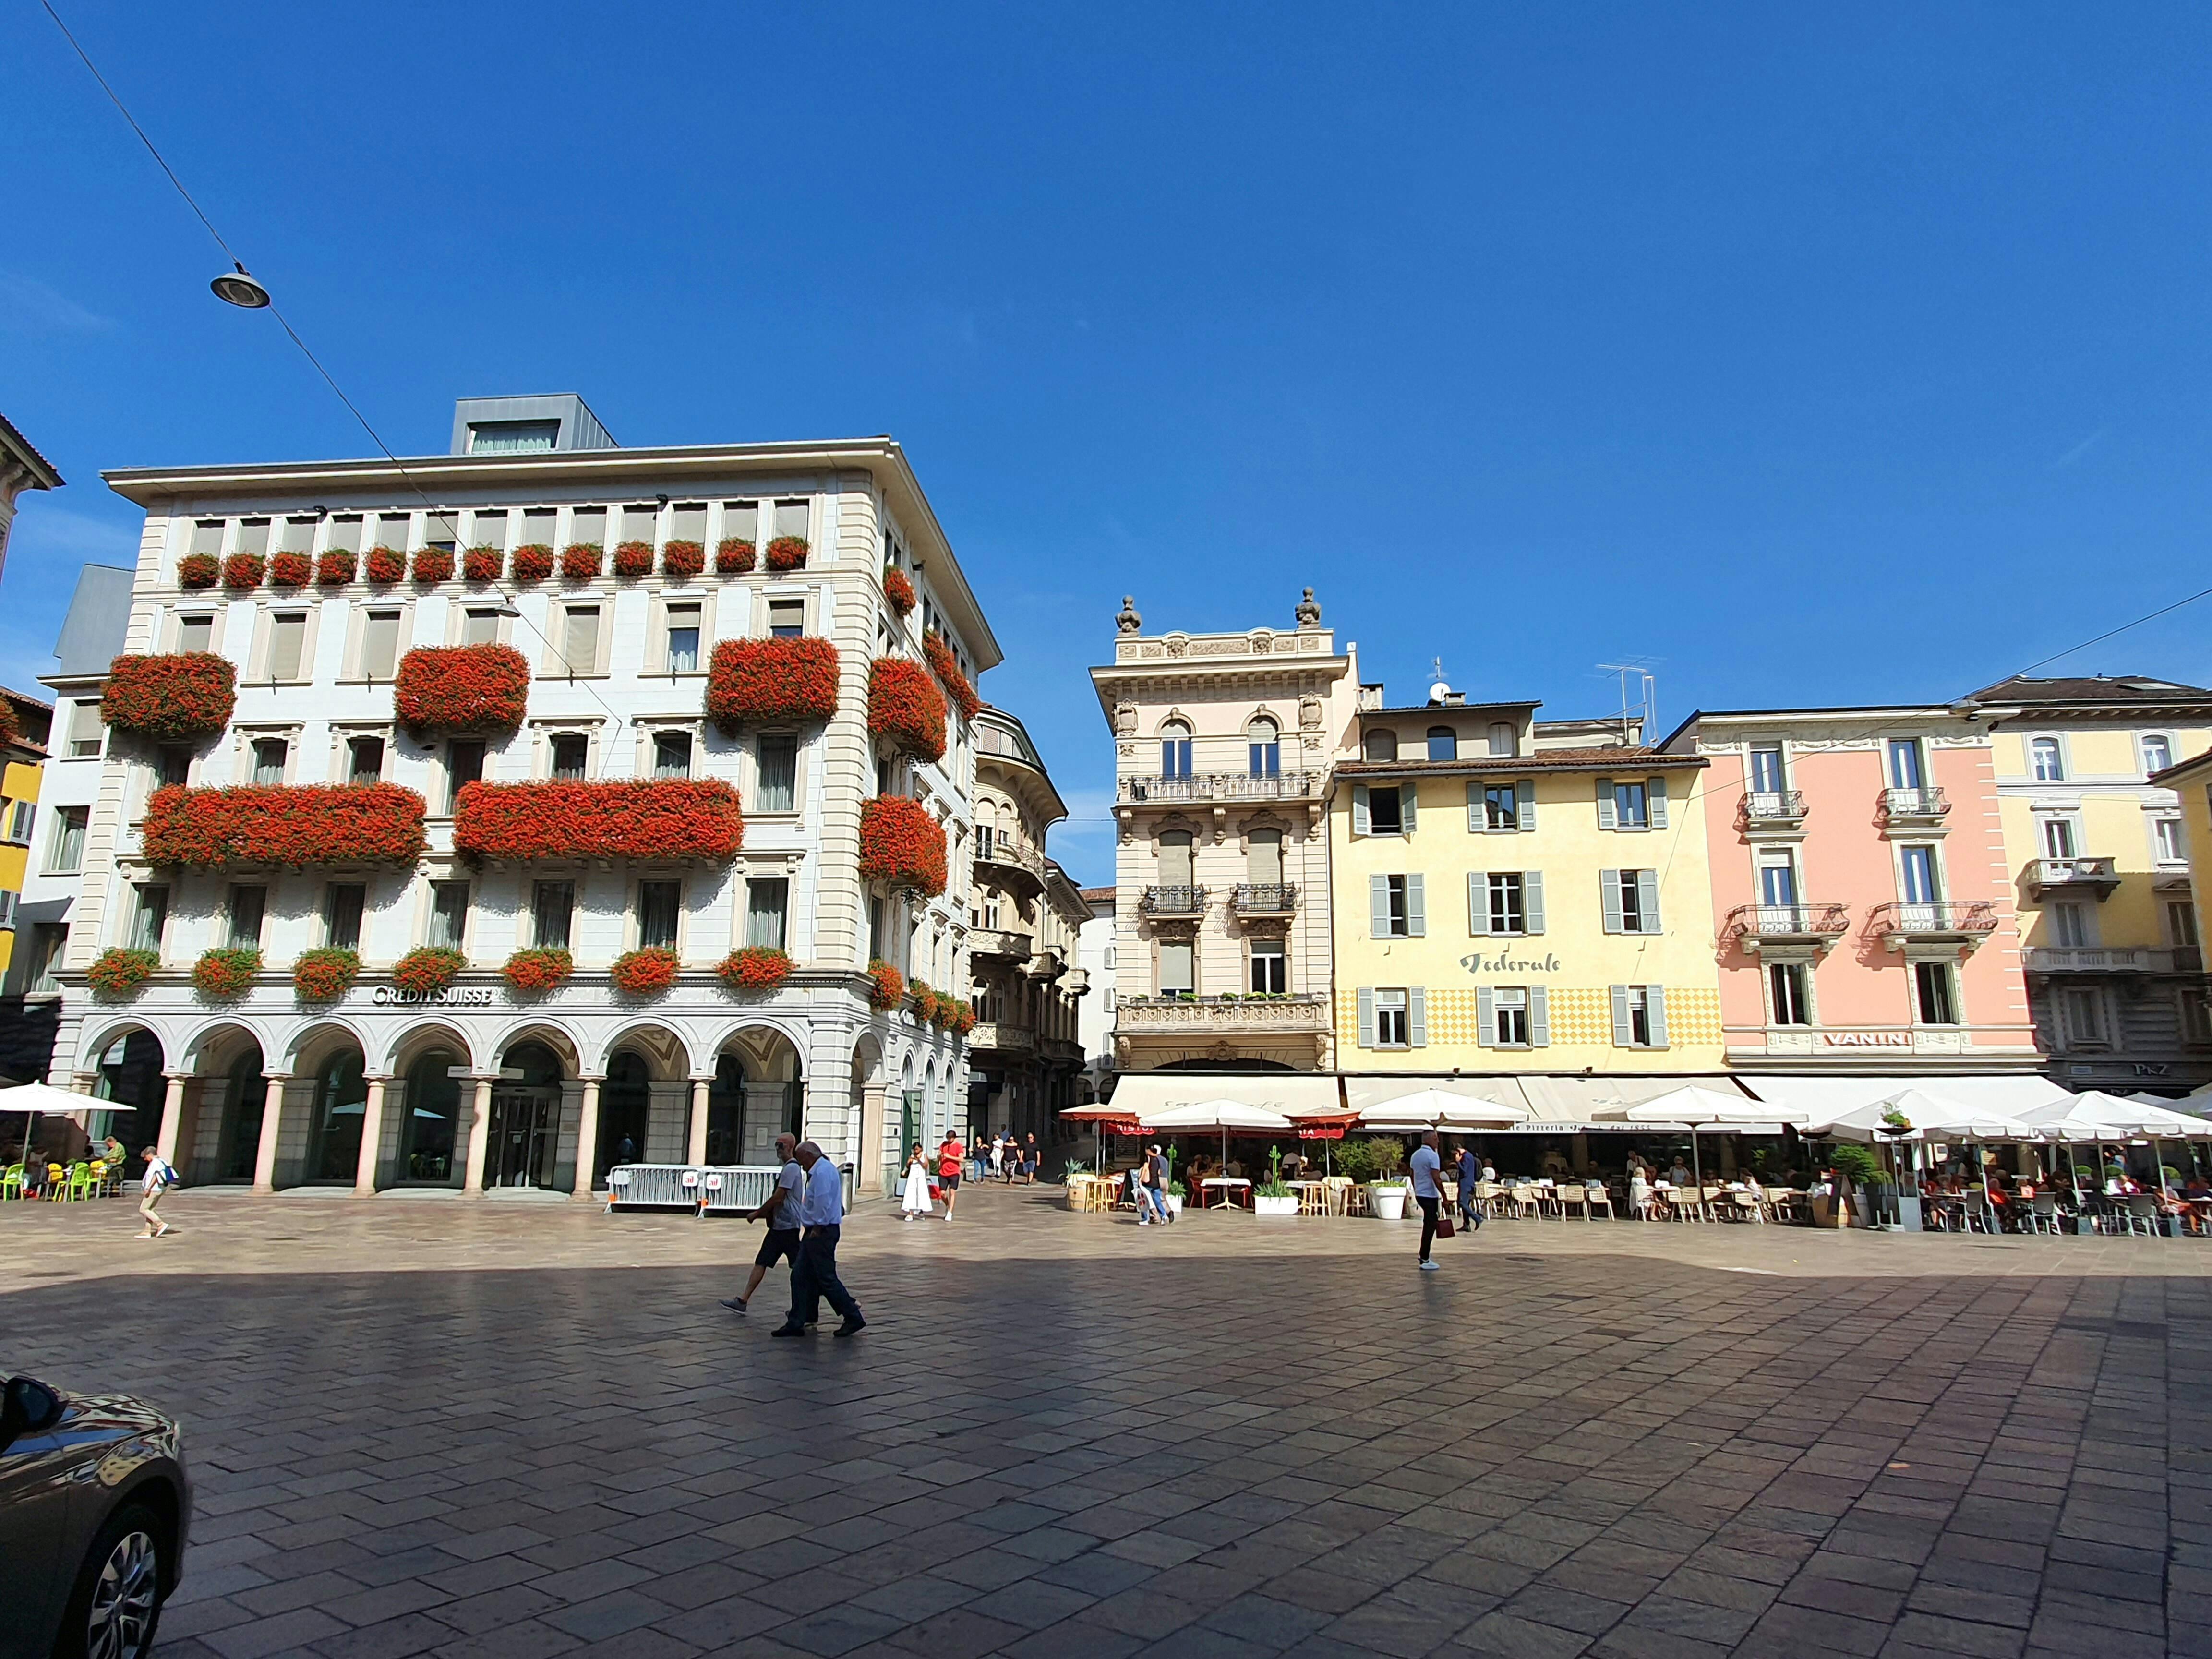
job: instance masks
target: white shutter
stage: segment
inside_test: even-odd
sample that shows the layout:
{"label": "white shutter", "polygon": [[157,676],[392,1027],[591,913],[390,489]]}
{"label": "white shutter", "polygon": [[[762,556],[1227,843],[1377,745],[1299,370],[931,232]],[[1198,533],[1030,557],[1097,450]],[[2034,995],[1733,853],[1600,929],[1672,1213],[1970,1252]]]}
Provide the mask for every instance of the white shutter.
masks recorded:
{"label": "white shutter", "polygon": [[1543,986],[1532,986],[1528,989],[1529,1044],[1533,1048],[1549,1047],[1547,990]]}
{"label": "white shutter", "polygon": [[1389,896],[1388,877],[1372,874],[1370,878],[1370,938],[1380,939],[1391,938]]}
{"label": "white shutter", "polygon": [[1485,788],[1480,780],[1470,780],[1466,786],[1466,796],[1468,816],[1468,830],[1470,834],[1482,833],[1486,827]]}
{"label": "white shutter", "polygon": [[1654,985],[1646,988],[1648,1018],[1651,1046],[1656,1049],[1669,1047],[1667,1031],[1665,1011],[1665,994],[1662,986]]}
{"label": "white shutter", "polygon": [[1413,834],[1416,827],[1416,815],[1418,788],[1416,785],[1407,784],[1400,787],[1401,820],[1403,832],[1409,836]]}
{"label": "white shutter", "polygon": [[1535,784],[1534,778],[1518,781],[1516,785],[1516,829],[1521,832],[1533,832],[1536,827]]}
{"label": "white shutter", "polygon": [[1617,828],[1613,780],[1605,778],[1596,780],[1596,800],[1599,828],[1602,830],[1612,830]]}
{"label": "white shutter", "polygon": [[1643,870],[1637,872],[1638,902],[1643,924],[1641,931],[1649,935],[1662,932],[1659,905],[1659,872],[1656,870]]}
{"label": "white shutter", "polygon": [[1358,988],[1357,995],[1358,1032],[1358,1047],[1373,1048],[1376,1042],[1376,1026],[1375,1006],[1375,993],[1373,988]]}
{"label": "white shutter", "polygon": [[1487,893],[1487,877],[1486,872],[1470,870],[1467,875],[1469,922],[1469,933],[1476,936],[1487,935],[1491,933]]}
{"label": "white shutter", "polygon": [[1665,777],[1654,777],[1647,781],[1647,800],[1650,827],[1656,830],[1668,828],[1668,785]]}
{"label": "white shutter", "polygon": [[1542,872],[1536,871],[1522,872],[1525,932],[1531,936],[1542,934],[1546,932]]}
{"label": "white shutter", "polygon": [[1481,987],[1477,988],[1478,1011],[1478,1044],[1483,1047],[1495,1047],[1496,1027],[1494,995],[1492,988]]}
{"label": "white shutter", "polygon": [[1600,872],[1601,908],[1603,918],[1603,932],[1611,934],[1619,934],[1624,931],[1620,892],[1620,872],[1617,869],[1601,869]]}
{"label": "white shutter", "polygon": [[1352,787],[1352,828],[1354,836],[1366,836],[1371,834],[1368,789],[1366,786],[1355,784]]}
{"label": "white shutter", "polygon": [[1405,878],[1407,926],[1407,937],[1421,938],[1425,936],[1425,878],[1421,874],[1409,874]]}
{"label": "white shutter", "polygon": [[1616,1047],[1632,1047],[1632,1030],[1629,1006],[1627,986],[1616,984],[1610,987],[1610,994],[1613,1043]]}
{"label": "white shutter", "polygon": [[1417,986],[1407,988],[1407,1047],[1416,1048],[1426,1047],[1425,1012],[1425,988]]}

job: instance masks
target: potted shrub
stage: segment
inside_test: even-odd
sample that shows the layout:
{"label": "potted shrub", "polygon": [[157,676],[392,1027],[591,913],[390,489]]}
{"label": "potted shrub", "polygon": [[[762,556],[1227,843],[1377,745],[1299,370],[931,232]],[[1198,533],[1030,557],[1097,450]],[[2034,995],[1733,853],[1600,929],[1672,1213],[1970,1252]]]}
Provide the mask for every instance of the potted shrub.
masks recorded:
{"label": "potted shrub", "polygon": [[395,963],[391,975],[396,988],[411,994],[428,997],[447,989],[467,966],[465,957],[459,951],[440,947],[423,946],[407,953]]}
{"label": "potted shrub", "polygon": [[675,951],[663,947],[648,947],[623,953],[614,961],[610,970],[610,982],[618,993],[635,997],[659,995],[673,986],[681,964]]}
{"label": "potted shrub", "polygon": [[654,557],[653,544],[644,541],[628,541],[617,544],[614,551],[613,564],[614,573],[618,578],[628,580],[636,580],[652,573]]}
{"label": "potted shrub", "polygon": [[892,567],[885,569],[883,580],[883,585],[887,601],[898,616],[904,617],[912,611],[917,602],[917,596],[911,581],[902,571]]}
{"label": "potted shrub", "polygon": [[153,951],[118,947],[107,950],[87,969],[87,981],[96,994],[104,1000],[118,1000],[134,996],[159,966],[158,954]]}
{"label": "potted shrub", "polygon": [[568,951],[556,947],[531,947],[514,951],[502,969],[502,974],[514,991],[525,995],[544,994],[559,988],[573,974],[573,957]]}
{"label": "potted shrub", "polygon": [[271,586],[280,589],[295,590],[307,585],[314,574],[314,563],[310,555],[302,551],[283,551],[272,556],[269,566],[269,580]]}
{"label": "potted shrub", "polygon": [[1253,1201],[1255,1215],[1277,1215],[1295,1216],[1297,1212],[1297,1198],[1291,1189],[1280,1177],[1280,1147],[1270,1147],[1267,1180],[1255,1187]]}
{"label": "potted shrub", "polygon": [[350,584],[356,577],[357,564],[356,554],[349,550],[338,549],[327,551],[321,556],[317,565],[317,583],[325,587],[337,587]]}
{"label": "potted shrub", "polygon": [[904,1000],[905,989],[903,976],[895,966],[879,958],[871,960],[866,971],[869,982],[868,998],[871,1007],[878,1012],[891,1012],[898,1008]]}
{"label": "potted shrub", "polygon": [[368,550],[363,562],[366,578],[373,585],[390,585],[401,580],[406,574],[407,562],[404,550],[380,544]]}
{"label": "potted shrub", "polygon": [[533,584],[545,580],[551,575],[555,562],[554,552],[550,545],[541,544],[526,544],[516,548],[512,556],[513,574],[517,583]]}
{"label": "potted shrub", "polygon": [[212,999],[232,999],[249,990],[261,967],[262,957],[258,949],[251,947],[216,947],[203,953],[192,969],[192,984],[202,996]]}
{"label": "potted shrub", "polygon": [[678,540],[666,543],[662,550],[662,568],[664,574],[672,581],[687,581],[699,575],[704,568],[705,556],[702,543],[687,540]]}
{"label": "potted shrub", "polygon": [[189,554],[180,558],[178,564],[179,585],[188,591],[211,588],[220,578],[221,568],[218,559],[213,554]]}
{"label": "potted shrub", "polygon": [[750,573],[755,568],[757,555],[755,543],[742,538],[727,538],[718,543],[714,564],[718,574],[729,575]]}
{"label": "potted shrub", "polygon": [[787,572],[804,568],[810,549],[809,542],[804,537],[786,536],[775,538],[769,542],[764,551],[765,568],[773,572]]}
{"label": "potted shrub", "polygon": [[463,556],[463,574],[466,580],[474,583],[486,583],[497,580],[502,574],[505,562],[504,553],[500,548],[489,544],[481,544],[467,549]]}
{"label": "potted shrub", "polygon": [[580,581],[594,579],[600,574],[604,562],[604,550],[601,544],[594,543],[574,543],[565,548],[561,556],[561,575],[566,580]]}
{"label": "potted shrub", "polygon": [[356,981],[361,966],[357,951],[338,947],[320,947],[303,951],[295,961],[293,974],[295,995],[302,1002],[327,1003],[339,1000]]}
{"label": "potted shrub", "polygon": [[1838,1180],[1839,1199],[1848,1193],[1855,1224],[1863,1229],[1876,1225],[1875,1212],[1875,1188],[1886,1184],[1886,1174],[1870,1149],[1847,1142],[1835,1146],[1830,1155],[1830,1163]]}
{"label": "potted shrub", "polygon": [[428,546],[415,553],[412,567],[413,580],[419,585],[434,585],[452,580],[455,567],[455,559],[452,551],[443,547]]}
{"label": "potted shrub", "polygon": [[753,947],[735,950],[719,964],[716,971],[725,986],[733,993],[764,993],[775,991],[784,983],[793,969],[793,961],[787,952],[775,947]]}
{"label": "potted shrub", "polygon": [[266,572],[266,560],[259,555],[240,553],[232,555],[222,562],[222,578],[224,587],[233,592],[249,592],[262,586]]}

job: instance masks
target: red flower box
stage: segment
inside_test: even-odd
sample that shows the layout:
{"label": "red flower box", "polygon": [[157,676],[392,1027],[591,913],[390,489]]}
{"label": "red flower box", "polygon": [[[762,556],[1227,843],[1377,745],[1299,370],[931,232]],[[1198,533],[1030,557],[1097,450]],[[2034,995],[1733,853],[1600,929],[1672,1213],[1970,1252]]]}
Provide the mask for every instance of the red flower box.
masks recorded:
{"label": "red flower box", "polygon": [[190,554],[180,558],[178,564],[178,578],[180,587],[190,590],[205,589],[214,586],[221,575],[221,565],[216,556],[210,554]]}
{"label": "red flower box", "polygon": [[625,953],[616,959],[610,969],[610,981],[614,989],[629,996],[658,995],[674,985],[681,964],[675,951],[659,947],[648,947]]}
{"label": "red flower box", "polygon": [[884,573],[883,586],[887,601],[899,616],[903,617],[912,611],[917,602],[917,596],[912,583],[903,572],[890,567]]}
{"label": "red flower box", "polygon": [[134,995],[159,967],[159,955],[152,951],[115,947],[104,951],[87,969],[87,981],[95,994],[104,999],[120,1000]]}
{"label": "red flower box", "polygon": [[463,556],[462,569],[465,580],[473,583],[485,583],[497,580],[502,574],[505,560],[504,553],[496,546],[483,544],[467,549]]}
{"label": "red flower box", "polygon": [[566,981],[573,971],[573,958],[568,950],[556,948],[528,948],[514,951],[501,970],[513,990],[526,995],[540,994],[552,991]]}
{"label": "red flower box", "polygon": [[222,579],[224,588],[234,592],[251,592],[261,586],[266,573],[266,561],[262,556],[250,554],[233,554],[222,562]]}
{"label": "red flower box", "polygon": [[910,994],[917,1018],[924,1023],[935,1024],[939,1001],[939,994],[926,981],[917,979],[911,982]]}
{"label": "red flower box", "polygon": [[442,548],[427,547],[417,551],[414,556],[412,568],[413,578],[419,584],[433,585],[450,580],[454,572],[455,560],[453,552]]}
{"label": "red flower box", "polygon": [[388,585],[400,581],[406,574],[407,562],[404,551],[380,544],[368,550],[364,562],[367,580],[372,584]]}
{"label": "red flower box", "polygon": [[684,581],[699,575],[704,568],[705,555],[702,544],[694,541],[678,540],[667,543],[662,551],[662,567],[664,574],[672,580]]}
{"label": "red flower box", "polygon": [[965,1036],[971,1032],[977,1022],[977,1018],[971,1006],[963,1000],[957,1000],[954,1005],[955,1013],[946,1028],[957,1035]]}
{"label": "red flower box", "polygon": [[460,951],[447,948],[424,946],[407,953],[394,964],[391,976],[396,989],[419,996],[429,996],[449,987],[468,963]]}
{"label": "red flower box", "polygon": [[602,544],[589,543],[570,544],[562,553],[560,565],[562,577],[570,580],[586,580],[599,577],[604,564],[604,550]]}
{"label": "red flower box", "polygon": [[630,541],[617,544],[614,555],[614,571],[617,577],[625,580],[635,580],[651,574],[654,558],[653,544],[649,542]]}
{"label": "red flower box", "polygon": [[337,863],[411,864],[423,851],[425,803],[420,795],[394,784],[350,786],[252,786],[193,788],[174,786],[157,789],[149,801],[143,836],[144,856],[155,865],[210,867],[236,864],[303,866]]}
{"label": "red flower box", "polygon": [[540,544],[527,544],[516,547],[512,556],[514,579],[519,583],[534,583],[544,580],[551,575],[555,564],[554,552],[550,545]]}
{"label": "red flower box", "polygon": [[952,650],[939,634],[932,629],[924,634],[923,650],[930,665],[965,719],[974,720],[983,703],[962,672]]}
{"label": "red flower box", "polygon": [[399,663],[394,684],[395,716],[412,734],[435,729],[462,732],[499,732],[517,731],[524,720],[531,676],[528,660],[514,648],[493,643],[450,647],[417,647],[406,652]]}
{"label": "red flower box", "polygon": [[205,998],[234,999],[249,990],[262,965],[262,954],[257,947],[219,947],[204,951],[192,969],[192,986]]}
{"label": "red flower box", "polygon": [[903,797],[883,795],[864,802],[860,826],[860,875],[864,881],[915,890],[929,897],[944,892],[947,876],[947,842],[942,826],[921,804]]}
{"label": "red flower box", "polygon": [[317,567],[317,582],[323,586],[341,586],[352,583],[356,574],[357,560],[355,553],[343,550],[332,550],[321,556]]}
{"label": "red flower box", "polygon": [[768,543],[764,554],[766,568],[775,572],[786,572],[804,568],[810,549],[809,542],[803,537],[788,536],[776,538]]}
{"label": "red flower box", "polygon": [[113,659],[101,698],[101,720],[110,726],[159,741],[179,741],[214,734],[226,729],[235,707],[235,666],[226,658],[210,653],[183,653],[156,655],[125,654]]}
{"label": "red flower box", "polygon": [[725,863],[735,858],[743,843],[743,820],[737,792],[727,782],[708,780],[623,781],[592,782],[471,783],[460,791],[454,830],[455,849],[469,856],[514,860],[625,858],[703,860]]}
{"label": "red flower box", "polygon": [[744,538],[730,538],[719,542],[716,552],[715,567],[717,574],[726,575],[749,573],[755,568],[757,555],[755,543]]}
{"label": "red flower box", "polygon": [[331,1003],[343,996],[357,977],[361,963],[356,951],[336,947],[322,947],[308,950],[295,959],[293,972],[295,996],[303,1002]]}
{"label": "red flower box", "polygon": [[946,708],[945,699],[921,665],[904,658],[878,658],[870,666],[868,725],[872,738],[890,740],[902,750],[928,763],[942,758],[946,747]]}
{"label": "red flower box", "polygon": [[782,950],[771,947],[747,947],[733,951],[717,966],[717,974],[726,988],[734,993],[763,993],[774,991],[784,983],[793,969],[792,958]]}
{"label": "red flower box", "polygon": [[706,697],[706,712],[726,734],[750,722],[829,720],[838,707],[839,654],[831,641],[814,635],[784,639],[727,640],[716,645],[711,657]]}
{"label": "red flower box", "polygon": [[307,552],[287,551],[275,554],[270,561],[268,574],[270,586],[280,588],[296,589],[306,586],[314,575],[314,561]]}
{"label": "red flower box", "polygon": [[895,966],[879,958],[871,960],[866,971],[870,984],[868,999],[871,1007],[879,1012],[889,1012],[897,1009],[904,1000],[905,988],[903,977]]}

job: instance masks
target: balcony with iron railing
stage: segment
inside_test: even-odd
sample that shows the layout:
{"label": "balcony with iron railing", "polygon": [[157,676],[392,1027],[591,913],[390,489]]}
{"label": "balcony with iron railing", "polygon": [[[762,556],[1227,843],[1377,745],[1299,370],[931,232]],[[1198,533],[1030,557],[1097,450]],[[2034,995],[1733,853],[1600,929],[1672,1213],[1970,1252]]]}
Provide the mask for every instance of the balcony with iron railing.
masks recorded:
{"label": "balcony with iron railing", "polygon": [[1018,963],[1026,962],[1032,954],[1034,943],[1032,934],[987,927],[971,928],[968,936],[971,959],[981,962],[986,959],[1000,959]]}
{"label": "balcony with iron railing", "polygon": [[1141,996],[1120,999],[1115,1011],[1116,1036],[1264,1035],[1288,1033],[1319,1034],[1327,1031],[1329,1016],[1328,997],[1321,992],[1237,996]]}
{"label": "balcony with iron railing", "polygon": [[1118,799],[1123,803],[1166,803],[1300,799],[1319,793],[1327,775],[1316,772],[1287,772],[1270,775],[1220,774],[1127,776],[1120,780]]}
{"label": "balcony with iron railing", "polygon": [[1231,908],[1236,914],[1244,916],[1279,916],[1290,915],[1296,910],[1298,888],[1293,884],[1276,883],[1238,884],[1234,890]]}
{"label": "balcony with iron railing", "polygon": [[1741,905],[1729,914],[1725,931],[1747,951],[1756,951],[1768,945],[1829,945],[1850,929],[1850,907],[1840,903],[1790,903]]}
{"label": "balcony with iron railing", "polygon": [[979,828],[975,843],[974,872],[977,877],[989,880],[1002,890],[1021,893],[1042,890],[1045,860],[1042,853],[1024,841]]}
{"label": "balcony with iron railing", "polygon": [[1929,823],[1942,821],[1951,809],[1943,788],[1929,786],[1917,787],[1888,787],[1881,792],[1881,810],[1883,821],[1889,823]]}
{"label": "balcony with iron railing", "polygon": [[1140,897],[1139,908],[1141,915],[1158,918],[1197,916],[1203,914],[1207,906],[1208,889],[1201,885],[1158,885],[1146,888]]}
{"label": "balcony with iron railing", "polygon": [[1893,950],[1910,941],[1960,940],[1974,944],[1995,931],[2000,921],[1994,906],[1986,902],[1892,902],[1875,906],[1869,917],[1869,933],[1880,935]]}
{"label": "balcony with iron railing", "polygon": [[2040,858],[2031,861],[2026,875],[2031,896],[2039,899],[2052,894],[2066,896],[2088,894],[2101,902],[2120,884],[2115,859],[2106,856]]}
{"label": "balcony with iron railing", "polygon": [[1801,791],[1792,790],[1751,791],[1743,797],[1741,817],[1747,828],[1789,828],[1802,824],[1807,814],[1805,798]]}

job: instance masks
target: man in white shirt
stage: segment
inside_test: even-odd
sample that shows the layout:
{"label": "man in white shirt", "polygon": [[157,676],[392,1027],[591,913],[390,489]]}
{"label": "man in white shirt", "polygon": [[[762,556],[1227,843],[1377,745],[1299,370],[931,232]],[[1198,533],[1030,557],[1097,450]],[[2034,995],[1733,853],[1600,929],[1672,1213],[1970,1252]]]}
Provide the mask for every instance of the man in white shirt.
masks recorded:
{"label": "man in white shirt", "polygon": [[777,1337],[799,1337],[818,1316],[820,1302],[825,1297],[843,1321],[834,1334],[846,1338],[864,1328],[866,1322],[857,1303],[838,1277],[835,1252],[842,1231],[843,1194],[842,1174],[811,1140],[799,1145],[795,1156],[805,1174],[799,1219],[805,1230],[799,1259],[793,1273],[793,1304],[786,1322],[771,1334]]}
{"label": "man in white shirt", "polygon": [[1431,1248],[1437,1235],[1442,1196],[1440,1158],[1437,1133],[1432,1129],[1424,1133],[1421,1142],[1409,1160],[1413,1196],[1424,1216],[1418,1263],[1421,1271],[1439,1271],[1439,1265],[1431,1259]]}
{"label": "man in white shirt", "polygon": [[769,1268],[780,1260],[788,1262],[795,1277],[801,1239],[801,1199],[805,1176],[795,1157],[797,1136],[787,1132],[776,1137],[775,1146],[781,1170],[766,1200],[748,1217],[748,1220],[764,1220],[769,1227],[744,1291],[736,1297],[724,1300],[721,1305],[743,1316]]}
{"label": "man in white shirt", "polygon": [[142,1201],[138,1210],[146,1224],[139,1237],[152,1238],[163,1236],[175,1230],[156,1214],[156,1206],[167,1189],[176,1184],[179,1178],[175,1169],[150,1145],[143,1149]]}

